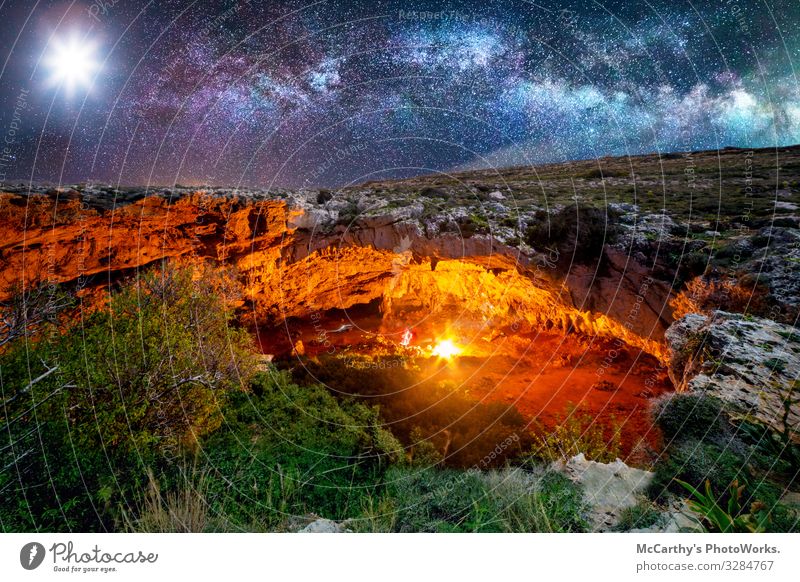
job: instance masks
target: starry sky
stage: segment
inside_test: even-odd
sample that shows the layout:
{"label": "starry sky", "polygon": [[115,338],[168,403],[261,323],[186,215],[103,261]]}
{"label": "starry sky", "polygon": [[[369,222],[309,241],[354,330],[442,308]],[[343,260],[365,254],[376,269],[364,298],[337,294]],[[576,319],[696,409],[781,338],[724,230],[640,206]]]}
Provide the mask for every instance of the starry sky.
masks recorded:
{"label": "starry sky", "polygon": [[[627,154],[711,149],[725,146],[766,147],[800,143],[800,3],[795,0],[570,0],[457,2],[292,0],[163,1],[127,0],[66,1],[0,0],[0,180],[69,183],[92,181],[124,185],[213,185],[237,187],[336,187],[364,181],[466,169],[533,164]],[[72,59],[64,65],[64,46]]]}

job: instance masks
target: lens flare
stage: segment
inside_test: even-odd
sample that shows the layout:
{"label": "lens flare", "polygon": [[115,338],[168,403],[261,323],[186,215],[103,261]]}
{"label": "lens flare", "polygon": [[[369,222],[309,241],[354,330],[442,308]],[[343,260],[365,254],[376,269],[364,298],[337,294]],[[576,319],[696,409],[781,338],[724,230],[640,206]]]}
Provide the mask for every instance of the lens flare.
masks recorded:
{"label": "lens flare", "polygon": [[444,339],[437,342],[432,351],[432,354],[444,359],[450,360],[462,353],[463,350],[450,339]]}

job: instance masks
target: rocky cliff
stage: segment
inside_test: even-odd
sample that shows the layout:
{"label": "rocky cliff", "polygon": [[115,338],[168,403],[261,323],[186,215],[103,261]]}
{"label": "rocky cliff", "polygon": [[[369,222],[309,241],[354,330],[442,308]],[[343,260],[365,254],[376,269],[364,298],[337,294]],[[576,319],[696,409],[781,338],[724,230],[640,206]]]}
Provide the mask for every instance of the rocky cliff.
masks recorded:
{"label": "rocky cliff", "polygon": [[0,194],[0,297],[8,298],[17,285],[64,284],[91,289],[164,259],[213,263],[233,268],[257,319],[275,321],[380,300],[385,321],[409,319],[416,313],[454,319],[460,325],[520,330],[551,329],[612,336],[663,358],[663,333],[671,319],[667,304],[669,285],[653,280],[645,267],[610,246],[603,266],[574,263],[569,269],[559,269],[546,249],[536,249],[478,227],[468,208],[455,207],[441,215],[412,200],[395,200],[380,192],[357,192],[326,199],[316,192],[269,195],[230,195],[218,192],[160,193],[109,203],[110,195],[73,191],[53,191],[24,194]]}

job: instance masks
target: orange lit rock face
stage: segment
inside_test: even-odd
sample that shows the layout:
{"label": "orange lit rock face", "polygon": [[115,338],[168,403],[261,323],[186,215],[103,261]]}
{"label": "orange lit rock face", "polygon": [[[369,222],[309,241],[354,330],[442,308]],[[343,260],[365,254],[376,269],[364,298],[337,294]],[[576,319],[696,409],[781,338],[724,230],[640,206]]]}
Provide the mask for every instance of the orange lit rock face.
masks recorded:
{"label": "orange lit rock face", "polygon": [[285,206],[279,203],[263,202],[251,205],[225,199],[198,195],[184,198],[172,204],[159,197],[152,197],[106,212],[83,208],[79,200],[56,200],[43,196],[21,197],[3,194],[0,198],[2,265],[0,272],[0,297],[7,298],[16,284],[35,285],[45,282],[53,284],[76,282],[81,278],[105,273],[114,274],[146,266],[161,259],[183,257],[224,262],[259,264],[264,261],[263,254],[274,257],[288,216]]}
{"label": "orange lit rock face", "polygon": [[537,330],[569,331],[618,338],[661,358],[663,333],[671,318],[664,304],[669,292],[665,285],[649,280],[642,269],[609,252],[609,271],[600,276],[587,268],[575,267],[564,279],[548,266],[546,258],[524,256],[516,249],[497,244],[489,237],[460,238],[451,234],[429,239],[410,223],[373,218],[326,234],[315,233],[304,212],[291,209],[281,200],[251,201],[196,194],[168,203],[163,197],[149,197],[107,212],[84,207],[79,199],[58,200],[45,196],[22,197],[0,194],[2,262],[0,266],[0,296],[7,299],[15,284],[81,283],[85,277],[93,287],[166,258],[223,264],[234,268],[254,309],[255,320],[276,323],[288,317],[308,318],[312,313],[343,309],[380,299],[383,316],[382,327],[389,331],[410,326],[433,329],[448,326],[463,334],[486,338],[498,333],[525,333]]}

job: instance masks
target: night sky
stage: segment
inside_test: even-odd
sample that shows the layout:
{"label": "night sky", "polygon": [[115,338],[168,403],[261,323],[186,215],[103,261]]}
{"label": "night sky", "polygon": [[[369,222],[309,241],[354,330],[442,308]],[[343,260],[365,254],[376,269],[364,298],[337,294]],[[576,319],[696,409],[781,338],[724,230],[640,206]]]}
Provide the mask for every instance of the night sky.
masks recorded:
{"label": "night sky", "polygon": [[0,1],[0,154],[0,180],[69,183],[91,181],[124,185],[327,186],[439,171],[530,164],[633,153],[682,151],[730,146],[764,147],[800,143],[800,3],[795,0],[682,0],[578,1],[382,2],[288,1],[152,2],[125,0],[58,2]]}

